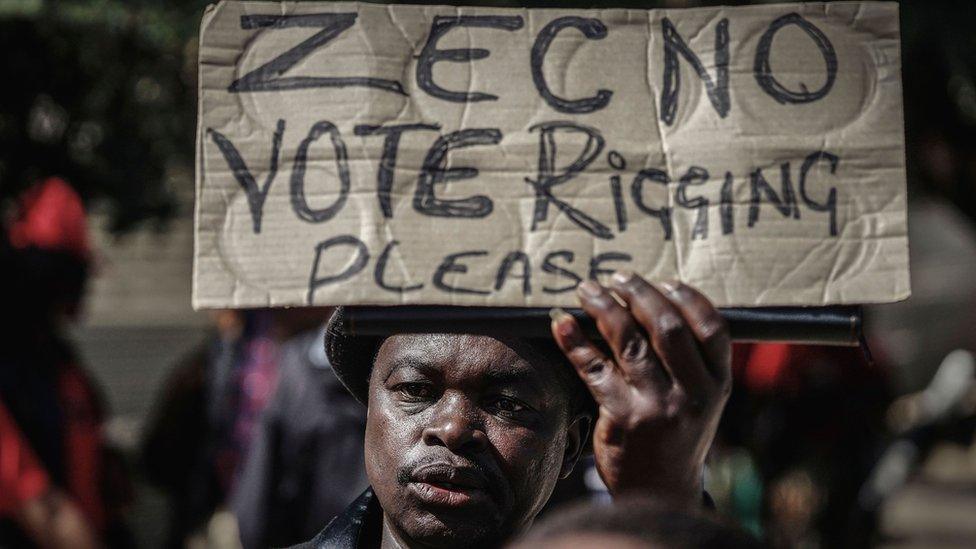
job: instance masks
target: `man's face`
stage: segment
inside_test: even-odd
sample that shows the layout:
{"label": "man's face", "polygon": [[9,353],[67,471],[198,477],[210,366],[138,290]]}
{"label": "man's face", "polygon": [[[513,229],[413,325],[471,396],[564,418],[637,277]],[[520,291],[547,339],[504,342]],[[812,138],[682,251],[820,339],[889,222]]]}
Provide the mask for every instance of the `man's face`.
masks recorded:
{"label": "man's face", "polygon": [[570,383],[565,375],[575,375],[566,365],[545,360],[520,342],[503,342],[489,337],[464,335],[400,335],[388,338],[379,349],[370,381],[365,450],[367,474],[383,509],[388,531],[401,540],[436,546],[464,545],[470,547],[494,544],[528,526],[549,497],[558,478],[570,471],[580,450],[585,422],[570,416]]}

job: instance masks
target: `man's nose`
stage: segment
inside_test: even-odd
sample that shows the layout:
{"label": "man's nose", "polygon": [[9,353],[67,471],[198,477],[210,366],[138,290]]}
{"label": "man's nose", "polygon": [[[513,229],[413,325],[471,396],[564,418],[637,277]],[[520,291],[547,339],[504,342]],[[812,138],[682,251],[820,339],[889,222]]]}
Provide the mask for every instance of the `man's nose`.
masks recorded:
{"label": "man's nose", "polygon": [[488,446],[488,439],[483,426],[478,418],[477,408],[466,397],[445,395],[438,404],[430,424],[424,429],[422,439],[425,444],[432,446],[443,446],[455,453],[465,448],[469,451],[478,452],[485,450]]}

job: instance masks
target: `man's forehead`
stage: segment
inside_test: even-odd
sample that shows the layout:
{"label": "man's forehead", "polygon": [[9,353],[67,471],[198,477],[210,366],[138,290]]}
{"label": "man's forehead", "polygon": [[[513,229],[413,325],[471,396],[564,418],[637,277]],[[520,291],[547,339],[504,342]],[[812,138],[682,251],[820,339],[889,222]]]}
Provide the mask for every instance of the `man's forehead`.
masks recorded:
{"label": "man's forehead", "polygon": [[522,376],[547,378],[555,374],[554,369],[560,366],[536,351],[523,340],[504,340],[486,336],[463,334],[403,334],[390,337],[383,343],[378,354],[376,367],[412,366],[451,370],[457,373],[472,370],[489,377]]}

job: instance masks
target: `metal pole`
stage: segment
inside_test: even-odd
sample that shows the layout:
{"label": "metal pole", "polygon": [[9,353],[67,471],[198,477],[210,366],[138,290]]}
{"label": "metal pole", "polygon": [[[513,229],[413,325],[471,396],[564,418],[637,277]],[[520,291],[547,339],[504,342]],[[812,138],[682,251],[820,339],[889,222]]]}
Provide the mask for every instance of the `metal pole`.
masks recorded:
{"label": "metal pole", "polygon": [[[383,336],[398,333],[463,333],[525,337],[550,337],[550,319],[547,308],[510,308],[443,306],[356,306],[347,308],[342,328],[350,335]],[[860,306],[817,307],[724,308],[719,311],[729,324],[732,338],[736,342],[766,341],[843,346],[858,346],[862,338],[862,315]],[[589,337],[600,338],[594,321],[580,309],[566,309],[577,319]]]}

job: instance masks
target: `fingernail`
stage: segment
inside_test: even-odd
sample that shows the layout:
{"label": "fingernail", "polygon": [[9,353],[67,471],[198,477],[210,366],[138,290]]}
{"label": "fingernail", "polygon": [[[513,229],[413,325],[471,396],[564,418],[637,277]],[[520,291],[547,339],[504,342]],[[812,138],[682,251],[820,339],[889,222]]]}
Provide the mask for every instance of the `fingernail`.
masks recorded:
{"label": "fingernail", "polygon": [[557,332],[562,336],[566,338],[572,339],[575,334],[575,323],[573,317],[563,309],[558,307],[550,308],[549,314]]}
{"label": "fingernail", "polygon": [[635,275],[634,271],[628,270],[619,270],[614,273],[611,278],[615,283],[620,284],[625,284],[631,280]]}
{"label": "fingernail", "polygon": [[554,307],[549,310],[549,315],[552,321],[559,323],[567,319],[571,319],[573,317],[563,309],[559,307]]}
{"label": "fingernail", "polygon": [[588,280],[578,285],[577,290],[578,294],[587,299],[592,299],[600,296],[602,290],[599,284],[592,280]]}
{"label": "fingernail", "polygon": [[675,292],[677,290],[681,283],[677,281],[663,281],[658,284],[668,292],[671,293]]}

